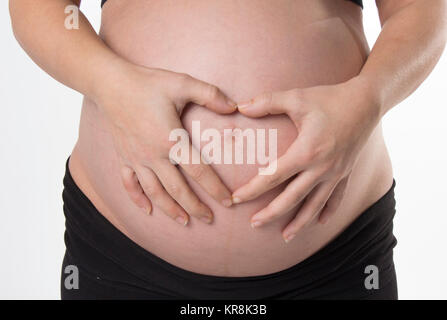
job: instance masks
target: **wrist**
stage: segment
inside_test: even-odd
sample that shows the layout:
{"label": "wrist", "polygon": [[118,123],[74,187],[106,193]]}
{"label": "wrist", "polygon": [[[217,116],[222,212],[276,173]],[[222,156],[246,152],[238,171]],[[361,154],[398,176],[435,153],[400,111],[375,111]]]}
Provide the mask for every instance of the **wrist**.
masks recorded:
{"label": "wrist", "polygon": [[101,63],[98,67],[99,72],[94,74],[90,97],[98,107],[103,108],[109,105],[108,101],[113,98],[113,93],[118,92],[119,88],[126,84],[122,77],[128,73],[132,64],[115,55],[110,55],[101,61]]}
{"label": "wrist", "polygon": [[365,116],[369,117],[375,124],[379,123],[381,119],[385,114],[383,101],[381,97],[380,91],[376,89],[372,82],[367,78],[359,75],[353,78],[346,82],[348,88],[356,97],[355,102],[360,106],[362,110],[366,112]]}

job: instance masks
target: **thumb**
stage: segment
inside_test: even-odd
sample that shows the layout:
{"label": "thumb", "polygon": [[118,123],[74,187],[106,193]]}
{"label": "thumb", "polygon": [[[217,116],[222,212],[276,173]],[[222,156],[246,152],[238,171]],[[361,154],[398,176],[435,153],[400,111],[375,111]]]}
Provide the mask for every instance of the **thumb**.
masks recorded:
{"label": "thumb", "polygon": [[184,87],[186,89],[183,93],[185,98],[188,102],[192,102],[205,107],[217,113],[226,114],[233,113],[236,109],[236,103],[229,98],[217,87],[208,83],[195,79],[189,76]]}
{"label": "thumb", "polygon": [[271,114],[271,115],[278,114],[288,113],[289,109],[293,103],[292,95],[292,91],[285,91],[281,92],[270,92],[264,93],[253,99],[248,102],[238,104],[238,108],[239,112],[249,117],[262,117]]}

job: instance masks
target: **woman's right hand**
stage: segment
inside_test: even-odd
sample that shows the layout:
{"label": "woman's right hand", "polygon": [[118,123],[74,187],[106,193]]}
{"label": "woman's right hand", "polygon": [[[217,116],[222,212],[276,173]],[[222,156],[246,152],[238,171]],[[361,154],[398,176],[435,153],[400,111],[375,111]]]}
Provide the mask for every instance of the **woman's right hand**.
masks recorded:
{"label": "woman's right hand", "polygon": [[[236,110],[236,104],[225,96],[217,87],[195,79],[190,76],[159,69],[151,69],[124,62],[120,67],[119,72],[102,82],[95,102],[108,119],[116,150],[122,164],[121,174],[124,186],[133,202],[148,213],[152,212],[152,203],[180,224],[187,225],[190,215],[210,224],[213,218],[211,210],[195,195],[179,170],[169,159],[169,151],[175,142],[169,141],[169,135],[173,129],[183,128],[180,117],[185,105],[191,102],[204,106],[218,113],[228,114]],[[231,194],[210,166],[202,162],[198,164],[177,163],[185,172],[218,202],[227,207],[232,205]]]}

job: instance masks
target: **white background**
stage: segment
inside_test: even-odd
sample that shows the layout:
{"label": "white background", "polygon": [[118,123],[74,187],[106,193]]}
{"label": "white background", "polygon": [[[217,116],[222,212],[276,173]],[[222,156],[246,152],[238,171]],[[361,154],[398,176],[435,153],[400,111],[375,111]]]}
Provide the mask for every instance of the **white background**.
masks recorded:
{"label": "white background", "polygon": [[[81,95],[63,86],[44,73],[29,59],[16,42],[11,31],[7,5],[8,1],[0,1],[0,42],[1,46],[0,73],[0,289],[0,299],[59,299],[59,283],[61,263],[65,248],[63,241],[64,222],[61,196],[65,162],[76,140],[80,113]],[[446,184],[447,180],[446,124],[447,110],[447,55],[444,55],[434,72],[415,94],[390,112],[385,118],[384,126],[387,143],[392,157],[396,181],[397,215],[395,221],[395,233],[399,243],[395,250],[400,299],[447,299],[447,262],[445,245],[447,238]],[[367,0],[365,4],[365,27],[369,42],[373,44],[380,30],[377,12],[373,1]],[[82,8],[94,26],[98,27],[100,19],[100,0],[84,1]]]}

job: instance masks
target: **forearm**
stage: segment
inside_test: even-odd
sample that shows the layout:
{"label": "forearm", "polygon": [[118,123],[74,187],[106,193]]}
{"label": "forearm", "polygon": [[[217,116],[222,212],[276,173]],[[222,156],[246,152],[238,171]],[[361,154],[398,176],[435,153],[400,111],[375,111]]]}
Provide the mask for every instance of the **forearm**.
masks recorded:
{"label": "forearm", "polygon": [[98,90],[98,83],[110,78],[116,66],[124,62],[106,46],[96,33],[82,13],[79,14],[79,29],[68,29],[64,26],[67,15],[64,11],[66,7],[79,1],[61,0],[10,0],[10,11],[12,24],[15,36],[20,44],[33,60],[44,70],[57,80],[87,96],[95,97]]}
{"label": "forearm", "polygon": [[[364,83],[370,97],[375,100],[375,107],[379,108],[378,113],[380,117],[411,94],[427,77],[438,61],[444,48],[447,34],[446,29],[446,0],[422,0],[408,1],[378,0],[377,2],[381,16],[383,28],[358,78]],[[395,8],[398,4],[401,8]]]}

